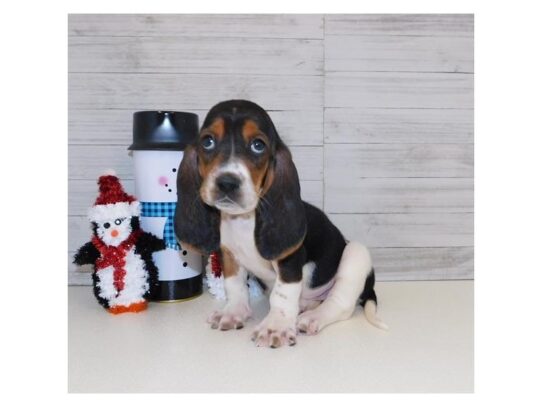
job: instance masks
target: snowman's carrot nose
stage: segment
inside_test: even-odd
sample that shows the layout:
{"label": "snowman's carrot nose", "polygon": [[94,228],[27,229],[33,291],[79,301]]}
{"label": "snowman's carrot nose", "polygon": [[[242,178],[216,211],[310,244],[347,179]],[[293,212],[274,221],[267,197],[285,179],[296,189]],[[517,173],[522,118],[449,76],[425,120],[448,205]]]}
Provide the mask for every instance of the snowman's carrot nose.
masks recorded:
{"label": "snowman's carrot nose", "polygon": [[113,237],[117,237],[119,233],[116,229],[115,229],[111,231],[111,236]]}

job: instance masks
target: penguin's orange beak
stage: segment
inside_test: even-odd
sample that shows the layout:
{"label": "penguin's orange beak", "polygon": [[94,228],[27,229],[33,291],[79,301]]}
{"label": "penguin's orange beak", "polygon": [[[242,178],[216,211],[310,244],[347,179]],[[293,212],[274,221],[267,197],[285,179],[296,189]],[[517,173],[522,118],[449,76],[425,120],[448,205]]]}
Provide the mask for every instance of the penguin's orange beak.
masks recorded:
{"label": "penguin's orange beak", "polygon": [[112,237],[116,237],[120,234],[119,233],[118,231],[114,229],[114,230],[111,231],[111,235]]}

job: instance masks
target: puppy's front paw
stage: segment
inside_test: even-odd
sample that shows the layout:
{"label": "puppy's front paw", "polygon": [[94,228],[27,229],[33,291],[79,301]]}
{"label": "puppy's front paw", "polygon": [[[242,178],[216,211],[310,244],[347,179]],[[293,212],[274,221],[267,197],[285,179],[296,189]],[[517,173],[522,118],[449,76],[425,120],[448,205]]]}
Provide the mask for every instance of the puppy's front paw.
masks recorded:
{"label": "puppy's front paw", "polygon": [[251,316],[251,311],[248,305],[239,304],[233,305],[227,304],[224,309],[215,311],[209,315],[207,321],[211,326],[212,329],[228,330],[233,329],[240,329],[244,327],[244,322]]}
{"label": "puppy's front paw", "polygon": [[255,342],[256,346],[262,346],[276,348],[286,345],[292,346],[296,344],[295,318],[289,318],[279,313],[271,311],[267,317],[257,326],[252,335],[252,340]]}

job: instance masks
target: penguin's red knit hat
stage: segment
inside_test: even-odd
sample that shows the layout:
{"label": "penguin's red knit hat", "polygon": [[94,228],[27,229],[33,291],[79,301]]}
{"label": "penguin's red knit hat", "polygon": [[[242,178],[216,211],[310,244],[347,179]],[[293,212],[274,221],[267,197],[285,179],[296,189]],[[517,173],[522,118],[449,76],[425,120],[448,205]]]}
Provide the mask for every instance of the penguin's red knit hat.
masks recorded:
{"label": "penguin's red knit hat", "polygon": [[119,179],[114,172],[110,171],[98,178],[99,194],[93,206],[90,209],[88,215],[90,220],[96,222],[120,218],[126,218],[134,216],[139,216],[139,203],[135,197],[125,192],[121,184]]}

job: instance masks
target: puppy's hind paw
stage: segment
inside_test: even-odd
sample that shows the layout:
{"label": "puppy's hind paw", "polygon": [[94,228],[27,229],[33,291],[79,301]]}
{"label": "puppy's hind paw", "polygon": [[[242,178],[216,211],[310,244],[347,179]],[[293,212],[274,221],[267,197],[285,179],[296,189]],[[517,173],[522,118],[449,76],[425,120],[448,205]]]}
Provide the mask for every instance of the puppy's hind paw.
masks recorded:
{"label": "puppy's hind paw", "polygon": [[320,324],[318,319],[314,313],[310,311],[308,311],[299,315],[297,319],[296,327],[298,332],[309,335],[316,335],[320,330]]}

